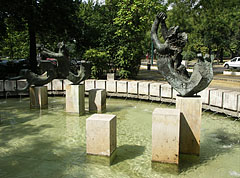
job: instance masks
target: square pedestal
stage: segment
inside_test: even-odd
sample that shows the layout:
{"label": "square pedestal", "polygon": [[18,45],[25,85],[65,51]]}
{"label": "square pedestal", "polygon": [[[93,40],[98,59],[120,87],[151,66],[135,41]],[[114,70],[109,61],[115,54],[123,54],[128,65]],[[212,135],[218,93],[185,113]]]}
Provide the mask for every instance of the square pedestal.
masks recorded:
{"label": "square pedestal", "polygon": [[177,109],[156,108],[153,112],[152,117],[152,161],[155,161],[165,163],[169,163],[178,164],[179,162],[179,142],[180,134],[179,136],[180,126],[180,111],[181,110]]}
{"label": "square pedestal", "polygon": [[109,156],[113,153],[116,148],[117,143],[116,138],[116,116],[114,115],[100,114],[94,114],[86,120],[86,140],[87,154]]}
{"label": "square pedestal", "polygon": [[118,81],[117,84],[117,92],[120,93],[127,93],[128,92],[127,87],[128,89],[128,82],[126,81]]}
{"label": "square pedestal", "polygon": [[161,83],[151,83],[150,86],[150,96],[154,96],[158,97],[162,96],[160,94],[161,87]]}
{"label": "square pedestal", "polygon": [[129,81],[128,84],[128,92],[129,94],[133,94],[137,95],[139,90],[139,82],[137,81]]}
{"label": "square pedestal", "polygon": [[116,93],[117,91],[117,81],[113,80],[108,80],[107,83],[106,88],[107,92],[109,92]]}
{"label": "square pedestal", "polygon": [[5,84],[4,82],[5,86],[5,91],[9,91],[7,92],[12,91],[16,91],[16,81],[14,80],[5,80]]}
{"label": "square pedestal", "polygon": [[88,91],[95,88],[95,85],[96,81],[94,80],[85,80],[85,91]]}
{"label": "square pedestal", "polygon": [[59,79],[56,79],[52,80],[52,87],[54,91],[62,91],[63,89],[63,80]]}
{"label": "square pedestal", "polygon": [[106,80],[96,80],[96,88],[101,89],[106,89]]}
{"label": "square pedestal", "polygon": [[4,91],[4,84],[3,80],[0,80],[0,92]]}
{"label": "square pedestal", "polygon": [[35,87],[30,87],[29,91],[30,95],[30,108],[34,108],[43,109],[48,108],[48,94],[47,87],[45,86],[38,86],[40,87],[33,86]]}
{"label": "square pedestal", "polygon": [[237,111],[238,103],[238,96],[240,96],[240,92],[236,92],[228,91],[229,92],[224,92],[223,108],[225,109],[234,110],[232,111]]}
{"label": "square pedestal", "polygon": [[148,96],[149,94],[149,90],[150,82],[139,82],[139,93],[140,95],[144,95]]}
{"label": "square pedestal", "polygon": [[79,113],[81,115],[85,113],[85,85],[83,84],[79,84],[81,85],[66,85],[66,112]]}
{"label": "square pedestal", "polygon": [[106,90],[104,89],[93,89],[89,91],[89,112],[105,112],[106,110]]}
{"label": "square pedestal", "polygon": [[180,153],[189,154],[199,155],[200,153],[200,134],[201,124],[202,106],[202,102],[201,97],[195,96],[197,97],[185,97],[177,96],[176,101],[176,108],[180,110],[181,114],[180,133]]}
{"label": "square pedestal", "polygon": [[223,102],[224,93],[228,91],[226,90],[216,89],[218,90],[210,90],[210,105],[212,106],[216,106],[222,108],[223,108],[223,104],[224,100]]}
{"label": "square pedestal", "polygon": [[166,98],[172,98],[172,93],[173,91],[171,85],[167,84],[163,84],[162,86],[161,84],[161,97]]}
{"label": "square pedestal", "polygon": [[115,80],[115,73],[107,73],[107,80]]}

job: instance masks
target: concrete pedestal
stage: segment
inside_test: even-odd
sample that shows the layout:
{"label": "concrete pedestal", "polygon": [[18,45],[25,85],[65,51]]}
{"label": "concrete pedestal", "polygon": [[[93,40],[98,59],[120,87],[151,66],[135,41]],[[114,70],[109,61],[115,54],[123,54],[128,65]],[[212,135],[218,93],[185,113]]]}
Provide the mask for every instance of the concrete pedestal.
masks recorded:
{"label": "concrete pedestal", "polygon": [[107,73],[107,80],[115,80],[115,73]]}
{"label": "concrete pedestal", "polygon": [[89,91],[89,112],[97,112],[101,113],[106,111],[106,90],[104,89],[93,89]]}
{"label": "concrete pedestal", "polygon": [[179,136],[180,124],[180,110],[178,109],[169,109],[157,108],[153,111],[152,118],[152,161],[155,161],[165,163],[171,163],[178,164],[179,162],[179,140],[180,134]]}
{"label": "concrete pedestal", "polygon": [[199,155],[200,153],[200,134],[201,124],[202,106],[202,102],[201,97],[195,96],[197,97],[185,97],[177,96],[176,101],[176,108],[180,110],[181,114],[180,133],[180,153],[189,154]]}
{"label": "concrete pedestal", "polygon": [[66,112],[79,113],[81,115],[85,113],[85,85],[83,84],[79,84],[81,85],[66,85]]}
{"label": "concrete pedestal", "polygon": [[96,81],[94,80],[85,80],[85,91],[88,91],[95,88],[95,85]]}
{"label": "concrete pedestal", "polygon": [[47,87],[45,86],[38,86],[40,87],[35,86],[34,87],[30,87],[29,91],[30,95],[30,108],[32,108],[43,109],[48,108],[48,94]]}
{"label": "concrete pedestal", "polygon": [[116,148],[117,143],[116,136],[116,116],[114,115],[100,114],[94,114],[86,120],[86,140],[87,154],[109,156],[113,153]]}
{"label": "concrete pedestal", "polygon": [[118,92],[117,91],[117,81],[113,80],[108,80],[107,83],[106,88],[107,92],[114,93]]}

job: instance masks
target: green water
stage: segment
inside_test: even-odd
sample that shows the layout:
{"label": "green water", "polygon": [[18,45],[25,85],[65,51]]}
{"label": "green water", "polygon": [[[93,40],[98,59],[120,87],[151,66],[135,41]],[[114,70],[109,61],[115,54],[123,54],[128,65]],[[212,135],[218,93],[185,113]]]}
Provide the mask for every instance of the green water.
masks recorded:
{"label": "green water", "polygon": [[[201,141],[201,152],[199,157],[195,156],[181,155],[179,167],[163,164],[151,163],[151,119],[152,111],[157,107],[167,107],[174,108],[174,105],[169,106],[164,104],[132,100],[116,99],[107,99],[107,113],[117,115],[117,147],[116,157],[110,167],[106,162],[107,161],[99,157],[90,158],[86,156],[85,131],[86,119],[91,115],[87,112],[85,116],[80,116],[73,114],[65,113],[65,98],[61,97],[49,97],[49,109],[45,110],[29,110],[29,98],[17,99],[0,99],[0,178],[46,178],[78,178],[91,177],[95,178],[117,177],[126,178],[157,177],[159,178],[164,177],[215,178],[240,177],[240,122],[233,119],[229,118],[209,112],[204,112],[202,118]],[[86,106],[89,104],[86,99]]]}

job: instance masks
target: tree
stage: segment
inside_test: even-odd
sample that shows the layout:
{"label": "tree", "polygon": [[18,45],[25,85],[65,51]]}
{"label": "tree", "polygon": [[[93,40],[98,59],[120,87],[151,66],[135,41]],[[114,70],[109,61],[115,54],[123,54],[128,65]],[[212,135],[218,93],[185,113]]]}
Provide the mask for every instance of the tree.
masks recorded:
{"label": "tree", "polygon": [[[35,15],[34,13],[34,9],[36,5],[36,2],[29,0],[19,1],[15,0],[7,1],[1,0],[1,5],[0,9],[1,15],[1,20],[4,21],[9,18],[14,19],[13,21],[16,28],[22,27],[25,23],[28,24],[28,29],[30,44],[30,63],[32,67],[33,71],[36,71],[36,64],[37,66],[36,57],[36,43],[35,36],[34,19]],[[6,28],[6,25],[2,26]]]}
{"label": "tree", "polygon": [[135,0],[130,1],[128,0],[120,0],[117,5],[119,9],[117,13],[117,16],[114,20],[114,25],[116,25],[117,29],[115,36],[118,40],[117,53],[116,51],[115,59],[117,66],[119,70],[120,77],[125,78],[131,77],[135,76],[138,72],[141,63],[141,59],[144,55],[142,42],[143,42],[147,31],[151,29],[152,20],[148,20],[154,18],[153,12],[163,10],[163,6],[158,1],[154,1],[146,0],[147,1]]}
{"label": "tree", "polygon": [[[12,19],[12,25],[16,28],[14,29],[18,31],[27,24],[27,28],[28,32],[29,40],[30,49],[29,54],[29,59],[32,70],[36,72],[37,63],[36,58],[36,36],[41,41],[45,42],[47,38],[48,39],[52,38],[52,41],[56,41],[65,39],[69,39],[76,36],[74,25],[77,23],[73,23],[75,19],[75,10],[74,8],[76,4],[80,3],[79,1],[57,0],[59,1],[35,0],[25,0],[21,1],[13,0],[7,1],[1,0],[0,13],[0,17],[1,23],[6,22],[5,19]],[[1,30],[2,34],[6,34],[6,30],[7,25],[6,24],[2,26],[6,28]]]}
{"label": "tree", "polygon": [[16,31],[12,23],[11,24],[11,19],[5,19],[5,21],[9,21],[4,23],[6,26],[6,31],[4,36],[2,36],[2,39],[0,45],[0,56],[10,56],[10,59],[28,58],[29,45],[28,34],[27,30],[27,26],[25,26],[25,30],[23,29],[19,31]]}
{"label": "tree", "polygon": [[237,40],[239,31],[239,11],[240,5],[239,1],[235,0],[214,0],[210,1],[204,0],[172,0],[168,2],[172,4],[172,9],[168,13],[168,21],[171,25],[175,24],[179,25],[181,29],[189,33],[189,42],[185,49],[190,51],[193,50],[196,52],[200,51],[204,53],[208,53],[217,52],[218,56],[222,62],[224,51],[230,51],[234,53],[239,50],[239,45]]}

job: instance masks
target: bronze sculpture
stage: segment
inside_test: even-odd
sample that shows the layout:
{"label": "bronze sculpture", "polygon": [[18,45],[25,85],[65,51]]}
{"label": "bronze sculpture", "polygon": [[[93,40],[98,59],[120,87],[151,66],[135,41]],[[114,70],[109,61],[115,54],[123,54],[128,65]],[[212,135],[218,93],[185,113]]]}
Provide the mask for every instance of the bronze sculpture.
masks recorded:
{"label": "bronze sculpture", "polygon": [[19,90],[24,90],[28,89],[31,85],[38,86],[42,86],[50,82],[54,79],[66,79],[70,80],[73,84],[80,84],[83,80],[87,79],[90,75],[91,68],[91,64],[86,62],[83,62],[78,65],[75,61],[75,63],[71,61],[67,50],[63,42],[60,42],[58,45],[59,50],[58,53],[53,52],[47,49],[43,46],[41,45],[37,45],[40,51],[41,55],[45,57],[46,58],[55,58],[52,60],[38,60],[38,67],[40,71],[41,75],[37,74],[33,72],[29,69],[22,69],[20,72],[20,76],[11,79],[25,79],[27,80],[27,84],[24,88]]}
{"label": "bronze sculpture", "polygon": [[[209,85],[213,78],[212,61],[208,58],[199,57],[198,62],[194,66],[192,75],[189,75],[188,71],[187,71],[185,66],[181,64],[182,60],[182,55],[181,55],[183,47],[186,45],[187,39],[187,34],[179,31],[179,26],[167,28],[165,21],[167,17],[165,13],[160,12],[156,17],[151,30],[151,38],[155,46],[157,55],[158,61],[157,60],[158,69],[163,76],[172,87],[182,96],[192,96],[196,94],[204,89]],[[161,23],[161,32],[164,39],[166,43],[161,43],[157,35],[158,28]]]}

